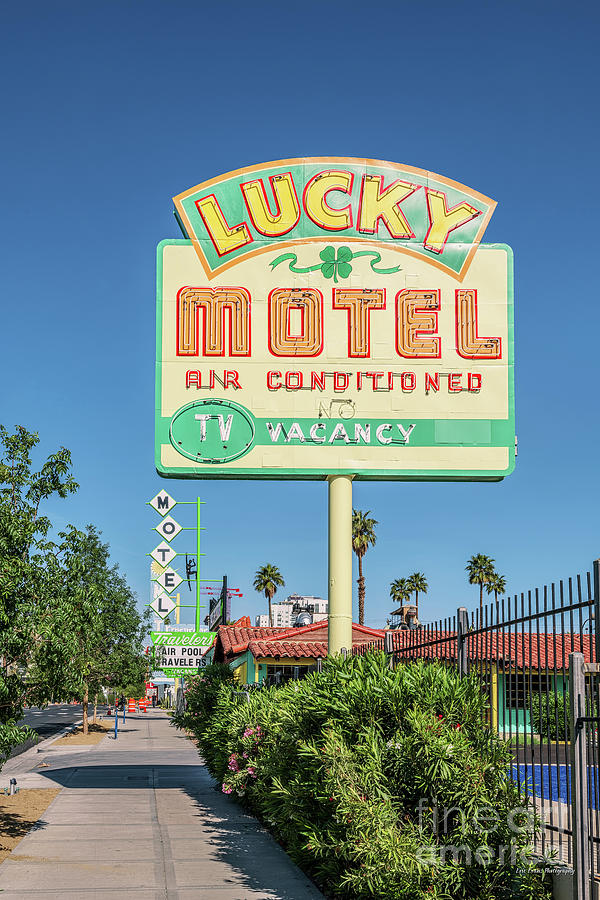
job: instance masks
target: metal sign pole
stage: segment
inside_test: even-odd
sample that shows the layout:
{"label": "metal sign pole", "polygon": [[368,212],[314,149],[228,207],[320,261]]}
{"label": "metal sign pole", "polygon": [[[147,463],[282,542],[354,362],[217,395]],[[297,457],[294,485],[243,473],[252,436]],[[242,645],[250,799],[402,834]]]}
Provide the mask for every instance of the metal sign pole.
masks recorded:
{"label": "metal sign pole", "polygon": [[329,609],[328,616],[328,654],[333,655],[340,653],[342,649],[351,650],[352,644],[352,475],[335,475],[328,478],[329,513],[328,518],[328,553],[329,563],[328,596]]}
{"label": "metal sign pole", "polygon": [[[176,593],[176,608],[175,612],[176,618],[176,625],[180,625],[180,593]],[[179,678],[176,676],[174,686],[175,692],[175,696],[177,696],[179,685]]]}
{"label": "metal sign pole", "polygon": [[197,498],[197,537],[196,550],[197,554],[196,569],[196,602],[195,625],[195,632],[199,632],[201,624],[200,601],[200,565],[201,551],[200,547],[201,539],[201,527],[200,522],[201,502],[200,498]]}

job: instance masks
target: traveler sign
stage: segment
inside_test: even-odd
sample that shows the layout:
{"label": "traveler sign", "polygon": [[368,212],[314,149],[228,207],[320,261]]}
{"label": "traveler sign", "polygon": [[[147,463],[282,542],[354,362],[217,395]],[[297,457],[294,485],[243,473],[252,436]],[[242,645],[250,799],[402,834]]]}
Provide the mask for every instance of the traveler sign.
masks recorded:
{"label": "traveler sign", "polygon": [[512,251],[506,245],[480,243],[496,203],[477,191],[426,170],[377,160],[331,157],[283,160],[234,171],[195,186],[174,198],[176,212],[187,239],[162,241],[158,249],[158,307],[156,407],[156,468],[163,477],[316,479],[346,473],[357,479],[498,480],[513,471],[515,445]]}
{"label": "traveler sign", "polygon": [[155,649],[156,666],[167,675],[174,676],[185,675],[189,676],[197,673],[199,668],[204,665],[203,656],[212,645],[216,636],[215,632],[151,632],[151,636]]}

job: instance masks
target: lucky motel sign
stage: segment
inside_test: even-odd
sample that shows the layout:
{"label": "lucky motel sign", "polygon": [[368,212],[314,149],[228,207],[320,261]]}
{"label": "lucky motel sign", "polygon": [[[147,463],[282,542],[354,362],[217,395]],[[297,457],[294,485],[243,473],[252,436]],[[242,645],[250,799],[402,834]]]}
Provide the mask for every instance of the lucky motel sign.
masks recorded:
{"label": "lucky motel sign", "polygon": [[[158,250],[158,309],[156,407],[156,468],[163,477],[316,478],[347,473],[358,479],[463,479],[498,480],[513,471],[515,453],[512,251],[505,245],[480,242],[496,203],[477,191],[426,170],[381,161],[338,157],[283,160],[230,172],[175,196],[176,213],[187,239],[163,241]],[[174,520],[167,514],[157,530],[169,542]],[[157,501],[161,514],[169,509],[166,497]]]}

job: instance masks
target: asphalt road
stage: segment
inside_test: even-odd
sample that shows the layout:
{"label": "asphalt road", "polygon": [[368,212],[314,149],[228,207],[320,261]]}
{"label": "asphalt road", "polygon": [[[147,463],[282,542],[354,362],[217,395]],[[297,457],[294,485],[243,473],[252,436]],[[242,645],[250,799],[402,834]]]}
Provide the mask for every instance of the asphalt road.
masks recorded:
{"label": "asphalt road", "polygon": [[[18,723],[28,726],[39,734],[41,740],[48,737],[82,718],[82,705],[58,704],[41,709],[36,707],[27,708],[23,719]],[[11,758],[18,755],[38,742],[28,741],[15,748],[11,754]],[[93,706],[90,705],[90,714],[93,713]]]}

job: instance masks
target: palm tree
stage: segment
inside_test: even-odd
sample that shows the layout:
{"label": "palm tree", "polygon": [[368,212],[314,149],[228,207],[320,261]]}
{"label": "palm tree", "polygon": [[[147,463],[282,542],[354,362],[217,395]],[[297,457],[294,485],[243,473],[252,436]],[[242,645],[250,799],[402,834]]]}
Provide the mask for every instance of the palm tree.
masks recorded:
{"label": "palm tree", "polygon": [[258,569],[255,576],[254,587],[259,593],[263,593],[268,600],[268,606],[269,624],[271,627],[273,622],[272,615],[272,599],[276,592],[278,587],[285,587],[285,582],[277,566],[270,564],[266,564]]}
{"label": "palm tree", "polygon": [[408,577],[408,584],[410,591],[415,593],[416,618],[419,619],[419,613],[418,598],[419,592],[427,593],[428,588],[428,584],[424,573],[417,572]]}
{"label": "palm tree", "polygon": [[365,581],[363,573],[362,562],[364,556],[370,545],[375,545],[376,541],[375,527],[378,523],[376,519],[370,518],[370,510],[364,511],[353,509],[352,520],[352,548],[358,559],[359,576],[357,580],[358,586],[359,618],[359,624],[364,625],[365,587]]}
{"label": "palm tree", "polygon": [[489,584],[491,579],[495,573],[494,565],[495,560],[483,554],[479,553],[474,555],[469,559],[466,567],[469,583],[479,585],[480,591],[480,615],[483,616],[483,586]]}
{"label": "palm tree", "polygon": [[506,578],[494,571],[486,586],[487,594],[494,593],[496,603],[498,600],[498,595],[504,595],[506,592]]}
{"label": "palm tree", "polygon": [[390,596],[395,602],[401,605],[410,597],[411,589],[409,586],[408,580],[404,578],[397,578],[390,584]]}

